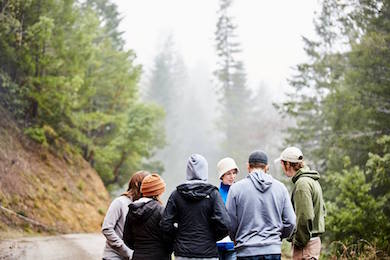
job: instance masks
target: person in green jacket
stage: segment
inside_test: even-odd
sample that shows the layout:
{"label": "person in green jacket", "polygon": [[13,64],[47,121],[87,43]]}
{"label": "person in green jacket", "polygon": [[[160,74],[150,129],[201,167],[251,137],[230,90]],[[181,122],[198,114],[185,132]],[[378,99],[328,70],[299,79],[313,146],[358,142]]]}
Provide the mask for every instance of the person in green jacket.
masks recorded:
{"label": "person in green jacket", "polygon": [[319,259],[321,247],[320,235],[325,232],[325,207],[322,193],[322,189],[319,182],[320,177],[319,173],[304,165],[303,156],[301,150],[295,147],[287,147],[281,154],[279,159],[281,162],[282,168],[287,177],[292,177],[292,181],[294,184],[291,199],[296,215],[296,231],[292,238],[293,248],[293,259]]}

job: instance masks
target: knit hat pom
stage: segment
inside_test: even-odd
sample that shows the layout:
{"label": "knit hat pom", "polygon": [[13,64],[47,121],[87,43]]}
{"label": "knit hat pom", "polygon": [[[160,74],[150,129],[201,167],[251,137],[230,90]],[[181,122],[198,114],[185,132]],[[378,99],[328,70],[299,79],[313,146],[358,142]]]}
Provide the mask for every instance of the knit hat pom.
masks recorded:
{"label": "knit hat pom", "polygon": [[166,187],[164,180],[157,174],[153,174],[146,176],[143,180],[141,186],[141,193],[142,193],[144,197],[151,197],[161,195],[165,190],[165,185]]}

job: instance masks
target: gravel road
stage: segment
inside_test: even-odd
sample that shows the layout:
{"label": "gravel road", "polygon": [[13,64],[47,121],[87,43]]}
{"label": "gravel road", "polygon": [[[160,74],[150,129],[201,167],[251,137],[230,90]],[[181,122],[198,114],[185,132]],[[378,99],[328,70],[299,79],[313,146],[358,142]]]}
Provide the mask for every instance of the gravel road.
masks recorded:
{"label": "gravel road", "polygon": [[105,242],[105,238],[100,234],[68,234],[66,235],[43,237],[37,237],[13,239],[0,241],[0,259],[10,259],[43,260],[62,260],[69,259],[76,260],[101,259]]}

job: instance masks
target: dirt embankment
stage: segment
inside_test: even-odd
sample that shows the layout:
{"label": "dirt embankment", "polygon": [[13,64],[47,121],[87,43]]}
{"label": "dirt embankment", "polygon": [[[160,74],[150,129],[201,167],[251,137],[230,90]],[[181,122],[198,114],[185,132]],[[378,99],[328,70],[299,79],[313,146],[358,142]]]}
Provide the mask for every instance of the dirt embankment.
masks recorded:
{"label": "dirt embankment", "polygon": [[110,197],[99,176],[82,157],[75,152],[64,142],[60,140],[55,140],[56,146],[44,147],[28,139],[13,121],[5,110],[0,106],[0,202],[1,206],[44,225],[42,226],[33,224],[4,210],[0,210],[0,238],[8,238],[39,232],[58,232],[62,233],[77,232],[98,232],[110,201]]}

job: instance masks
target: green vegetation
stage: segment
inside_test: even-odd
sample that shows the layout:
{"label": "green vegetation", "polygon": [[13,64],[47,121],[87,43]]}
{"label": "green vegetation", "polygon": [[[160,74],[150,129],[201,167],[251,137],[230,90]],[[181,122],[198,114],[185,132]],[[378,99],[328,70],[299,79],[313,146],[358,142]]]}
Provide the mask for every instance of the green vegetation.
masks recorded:
{"label": "green vegetation", "polygon": [[60,1],[52,0],[0,0],[0,101],[26,129],[25,133],[35,141],[41,144],[51,143],[61,138],[76,148],[81,155],[95,167],[106,184],[121,185],[127,181],[131,173],[138,169],[153,154],[154,150],[163,144],[163,136],[159,127],[163,116],[160,108],[142,104],[138,96],[138,81],[141,71],[141,67],[134,64],[135,52],[123,50],[124,42],[117,28],[120,20],[115,5],[108,1],[94,0],[83,1],[71,0]]}
{"label": "green vegetation", "polygon": [[290,145],[294,144],[302,147],[306,155],[324,175],[323,187],[327,202],[327,226],[326,239],[332,246],[333,254],[342,257],[380,257],[390,254],[390,214],[389,205],[390,191],[389,187],[390,169],[389,139],[390,127],[390,7],[389,1],[349,1],[322,0],[322,11],[315,22],[318,40],[305,39],[306,51],[310,58],[309,62],[297,65],[296,74],[290,81],[295,90],[288,101],[279,106],[284,115],[295,118],[296,126],[289,128],[286,143]]}
{"label": "green vegetation", "polygon": [[24,133],[28,136],[33,140],[40,144],[47,145],[47,142],[44,130],[43,128],[39,128],[29,127],[24,130]]}

